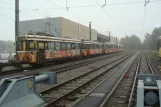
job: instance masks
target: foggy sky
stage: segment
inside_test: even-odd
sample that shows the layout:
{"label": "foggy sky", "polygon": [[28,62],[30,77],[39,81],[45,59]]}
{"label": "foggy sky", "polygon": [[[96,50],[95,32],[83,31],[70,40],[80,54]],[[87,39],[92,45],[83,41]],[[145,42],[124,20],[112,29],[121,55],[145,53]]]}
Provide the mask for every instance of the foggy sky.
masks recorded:
{"label": "foggy sky", "polygon": [[[94,1],[96,0],[67,0],[68,2],[68,7],[86,6],[90,6],[92,7],[70,8],[69,7],[69,12],[68,12],[57,6],[65,7],[64,8],[66,7],[66,0],[20,0],[20,21],[23,20],[37,19],[49,17],[64,17],[74,21],[86,25],[87,27],[90,21],[92,22],[92,28],[93,28],[102,32],[104,32],[111,31],[112,35],[112,36],[116,36],[120,38],[125,36],[125,34],[130,35],[134,34],[140,37],[143,42],[145,32],[146,33],[151,33],[152,31],[155,27],[159,27],[161,24],[161,1],[156,2],[152,2],[158,0],[151,0],[149,4],[147,4],[146,10],[146,14],[144,26],[144,30],[143,35],[141,34],[143,22],[144,10],[145,9],[144,2],[146,0],[107,0],[107,4],[104,8],[108,13],[108,16],[101,7],[95,5],[99,5]],[[0,0],[0,40],[14,40],[14,34],[15,36],[14,29],[14,1],[16,0]],[[105,0],[97,0],[99,4],[103,5]],[[53,4],[47,1],[50,1],[56,4],[54,4]],[[75,14],[76,15],[71,14],[70,12],[71,12]],[[128,4],[130,2],[136,2],[132,3]],[[113,5],[108,5],[109,4],[115,4]],[[138,2],[143,2],[141,3],[137,3]],[[54,5],[57,4],[59,6]]]}

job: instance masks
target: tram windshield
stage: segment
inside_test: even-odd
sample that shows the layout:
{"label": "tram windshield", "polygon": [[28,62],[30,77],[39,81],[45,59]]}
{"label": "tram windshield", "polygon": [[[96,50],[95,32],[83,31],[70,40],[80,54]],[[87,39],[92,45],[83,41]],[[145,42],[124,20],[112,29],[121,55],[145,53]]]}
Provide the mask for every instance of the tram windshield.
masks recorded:
{"label": "tram windshield", "polygon": [[34,41],[21,41],[17,42],[17,49],[18,51],[22,51],[35,50],[36,49],[35,46],[36,48]]}

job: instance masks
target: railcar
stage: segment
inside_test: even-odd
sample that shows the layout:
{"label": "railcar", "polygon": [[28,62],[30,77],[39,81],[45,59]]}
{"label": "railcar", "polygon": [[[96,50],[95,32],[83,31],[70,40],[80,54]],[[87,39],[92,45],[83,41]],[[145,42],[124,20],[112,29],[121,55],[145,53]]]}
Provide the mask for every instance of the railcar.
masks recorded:
{"label": "railcar", "polygon": [[120,52],[124,51],[124,46],[122,44],[118,44],[118,51]]}
{"label": "railcar", "polygon": [[161,36],[159,36],[158,39],[158,55],[161,61]]}
{"label": "railcar", "polygon": [[90,56],[102,54],[102,48],[103,44],[98,42],[86,41],[82,41],[81,50],[82,56]]}
{"label": "railcar", "polygon": [[103,50],[105,54],[112,53],[113,52],[113,48],[114,48],[113,44],[109,42],[107,42],[103,44]]}
{"label": "railcar", "polygon": [[32,66],[36,66],[41,64],[45,64],[49,62],[55,62],[66,59],[73,58],[77,58],[91,56],[103,54],[118,52],[123,51],[123,46],[118,44],[113,44],[109,42],[105,43],[96,42],[90,41],[82,41],[77,39],[63,38],[47,36],[35,35],[25,35],[17,37],[17,41],[16,45],[17,45],[16,57],[18,62],[22,64],[31,64]]}
{"label": "railcar", "polygon": [[80,56],[80,49],[81,41],[77,39],[62,38],[54,37],[45,36],[33,35],[23,35],[25,36],[21,36],[17,37],[17,51],[16,56],[17,54],[17,59],[20,63],[25,64],[30,64],[34,66],[35,65],[45,63],[52,61],[57,61],[61,59],[65,59],[69,58],[78,57]]}

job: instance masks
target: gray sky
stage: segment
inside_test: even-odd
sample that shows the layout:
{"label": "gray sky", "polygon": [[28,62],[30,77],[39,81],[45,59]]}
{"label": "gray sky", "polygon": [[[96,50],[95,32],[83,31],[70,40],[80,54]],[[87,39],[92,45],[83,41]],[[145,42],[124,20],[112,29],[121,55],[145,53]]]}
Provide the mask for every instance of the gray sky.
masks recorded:
{"label": "gray sky", "polygon": [[[144,36],[143,36],[146,32],[150,34],[155,27],[159,27],[161,24],[161,0],[150,0],[150,3],[147,5],[146,10],[146,15],[145,19],[143,35],[142,35],[141,31],[142,31],[143,20],[145,7],[144,6],[144,1],[146,0],[107,0],[107,4],[103,9],[99,6],[98,6],[97,2],[100,4],[103,5],[105,1],[106,0],[96,0],[98,1],[92,0],[67,0],[69,9],[70,12],[69,12],[65,10],[66,4],[66,0],[20,0],[20,20],[26,20],[43,18],[48,17],[57,17],[61,16],[88,26],[89,22],[92,21],[92,28],[94,28],[102,32],[111,31],[112,35],[117,37],[120,38],[125,36],[125,34],[130,35],[135,34],[140,37],[143,42]],[[14,33],[14,1],[16,0],[0,0],[0,40],[14,40]],[[89,7],[82,7],[84,6],[91,6]],[[83,6],[81,7],[77,8],[79,7],[77,6]]]}

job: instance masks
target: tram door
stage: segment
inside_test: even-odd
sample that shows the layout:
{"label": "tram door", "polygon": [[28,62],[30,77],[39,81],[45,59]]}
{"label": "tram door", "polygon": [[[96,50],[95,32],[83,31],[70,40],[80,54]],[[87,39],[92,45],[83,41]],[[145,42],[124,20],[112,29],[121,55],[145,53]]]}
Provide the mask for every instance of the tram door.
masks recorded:
{"label": "tram door", "polygon": [[39,61],[40,61],[44,62],[45,60],[45,43],[43,42],[38,42],[38,51]]}

